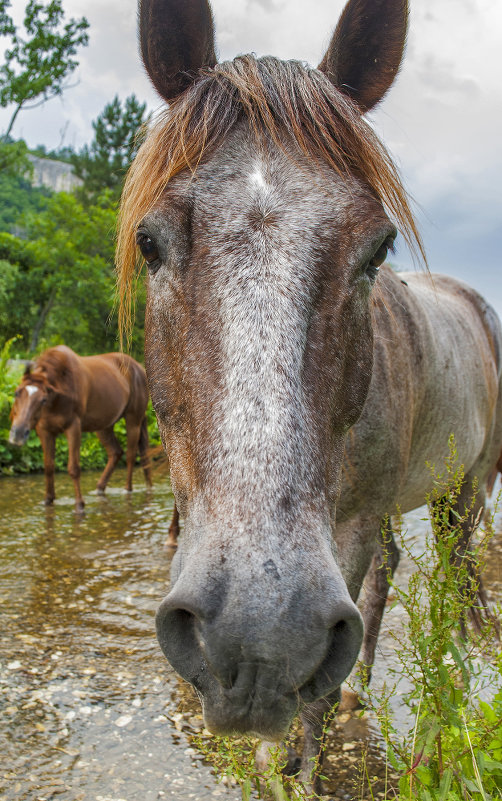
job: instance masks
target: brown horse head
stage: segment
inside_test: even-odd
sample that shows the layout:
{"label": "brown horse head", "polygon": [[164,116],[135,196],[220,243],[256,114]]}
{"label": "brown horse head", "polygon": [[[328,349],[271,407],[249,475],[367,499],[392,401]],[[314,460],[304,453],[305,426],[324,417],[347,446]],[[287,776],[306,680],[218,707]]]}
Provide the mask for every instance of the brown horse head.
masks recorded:
{"label": "brown horse head", "polygon": [[267,57],[244,56],[216,65],[211,13],[206,0],[140,0],[140,34],[144,63],[155,86],[171,107],[143,145],[129,175],[123,201],[118,255],[126,304],[133,278],[136,240],[148,267],[146,362],[149,384],[186,529],[172,567],[172,586],[157,615],[160,646],[175,669],[195,686],[203,701],[206,725],[218,732],[253,731],[272,739],[284,733],[299,704],[325,696],[339,686],[354,664],[362,639],[362,623],[339,568],[332,538],[345,435],[361,414],[370,382],[373,356],[372,307],[379,269],[396,236],[395,219],[410,239],[417,233],[392,161],[360,114],[379,101],[398,71],[405,37],[408,4],[402,0],[350,0],[319,69]]}
{"label": "brown horse head", "polygon": [[10,413],[11,425],[9,436],[9,443],[20,446],[25,444],[31,431],[37,425],[43,410],[54,394],[54,389],[48,382],[46,374],[39,369],[32,370],[32,365],[28,363],[21,383],[15,391],[15,399]]}

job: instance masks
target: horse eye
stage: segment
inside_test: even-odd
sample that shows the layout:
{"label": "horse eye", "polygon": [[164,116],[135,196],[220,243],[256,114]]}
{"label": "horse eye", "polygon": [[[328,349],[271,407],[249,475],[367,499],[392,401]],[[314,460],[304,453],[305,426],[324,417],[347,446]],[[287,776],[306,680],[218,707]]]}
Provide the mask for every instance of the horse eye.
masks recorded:
{"label": "horse eye", "polygon": [[386,260],[389,250],[393,250],[393,238],[389,238],[382,243],[368,263],[366,267],[366,273],[369,279],[373,282],[376,280],[380,267]]}
{"label": "horse eye", "polygon": [[157,247],[151,237],[143,233],[137,233],[137,243],[144,258],[148,265],[151,265],[159,259],[159,255]]}
{"label": "horse eye", "polygon": [[372,258],[369,263],[369,267],[378,270],[380,266],[384,263],[387,257],[389,246],[387,242],[384,242],[378,249]]}

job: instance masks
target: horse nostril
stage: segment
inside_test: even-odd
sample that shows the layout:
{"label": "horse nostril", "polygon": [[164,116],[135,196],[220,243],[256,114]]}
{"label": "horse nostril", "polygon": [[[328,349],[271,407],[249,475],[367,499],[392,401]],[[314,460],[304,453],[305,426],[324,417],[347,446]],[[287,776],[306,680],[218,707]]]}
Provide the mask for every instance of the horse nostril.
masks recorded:
{"label": "horse nostril", "polygon": [[345,606],[344,614],[331,626],[328,647],[324,659],[311,678],[300,689],[302,700],[306,703],[314,701],[338,688],[349,674],[357,658],[363,637],[363,626],[361,617],[356,607]]}
{"label": "horse nostril", "polygon": [[157,637],[162,651],[175,670],[188,680],[188,675],[194,675],[200,665],[201,651],[197,634],[197,617],[187,609],[174,607],[165,600],[159,608],[156,617],[156,623]]}

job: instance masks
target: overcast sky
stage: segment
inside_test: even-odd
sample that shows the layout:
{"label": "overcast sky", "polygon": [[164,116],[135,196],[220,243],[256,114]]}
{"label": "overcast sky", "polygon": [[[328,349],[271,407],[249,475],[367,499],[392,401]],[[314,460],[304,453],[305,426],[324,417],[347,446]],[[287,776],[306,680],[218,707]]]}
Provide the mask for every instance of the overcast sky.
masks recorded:
{"label": "overcast sky", "polygon": [[[400,166],[406,185],[418,204],[418,220],[425,240],[431,271],[452,273],[473,284],[502,312],[502,54],[502,0],[411,0],[410,32],[402,72],[371,120]],[[150,87],[139,60],[136,37],[136,5],[134,0],[63,0],[68,17],[85,15],[90,23],[90,45],[79,52],[80,67],[71,82],[78,85],[39,109],[20,113],[12,135],[25,138],[31,147],[41,142],[50,148],[64,143],[79,147],[92,138],[91,122],[116,93],[123,99],[134,92],[140,100],[146,100],[150,109],[158,108],[159,100]],[[224,60],[244,51],[302,59],[315,66],[321,59],[344,2],[338,0],[213,0],[219,55]],[[16,21],[21,21],[26,0],[12,0],[11,10]],[[403,245],[394,260],[406,266],[410,260]],[[5,129],[9,114],[0,109],[0,130]]]}

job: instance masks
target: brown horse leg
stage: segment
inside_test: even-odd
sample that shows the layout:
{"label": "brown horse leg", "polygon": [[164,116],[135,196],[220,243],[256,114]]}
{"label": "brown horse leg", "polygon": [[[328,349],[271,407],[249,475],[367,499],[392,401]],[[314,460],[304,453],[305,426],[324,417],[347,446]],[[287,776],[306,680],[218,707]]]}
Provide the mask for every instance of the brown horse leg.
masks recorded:
{"label": "brown horse leg", "polygon": [[77,511],[83,511],[85,504],[81,493],[80,482],[80,455],[81,431],[80,420],[75,419],[65,432],[68,442],[69,453],[68,468],[68,472],[72,479],[74,484],[76,499],[76,507]]}
{"label": "brown horse leg", "polygon": [[127,445],[126,462],[127,466],[126,489],[128,492],[132,491],[132,476],[139,445],[141,430],[141,426],[126,417],[127,441]]}
{"label": "brown horse leg", "polygon": [[179,514],[177,506],[175,501],[173,513],[170,525],[168,532],[168,537],[166,543],[166,548],[176,548],[179,535]]}
{"label": "brown horse leg", "polygon": [[97,491],[103,494],[111,475],[123,453],[122,447],[117,439],[112,427],[103,430],[95,432],[106,451],[108,456],[108,461],[101,475],[97,485]]}
{"label": "brown horse leg", "polygon": [[55,436],[44,430],[36,430],[41,442],[44,460],[45,488],[45,495],[44,502],[47,506],[52,504],[55,498],[54,474],[55,472]]}
{"label": "brown horse leg", "polygon": [[364,583],[364,599],[361,611],[364,623],[364,636],[360,659],[365,668],[364,682],[369,683],[375,655],[376,646],[387,598],[389,586],[389,579],[392,578],[400,560],[400,552],[395,542],[390,519],[382,521],[379,536],[378,545]]}
{"label": "brown horse leg", "polygon": [[141,424],[139,440],[139,446],[140,462],[143,469],[146,484],[150,487],[152,484],[150,463],[149,450],[149,441],[146,417],[144,417]]}

